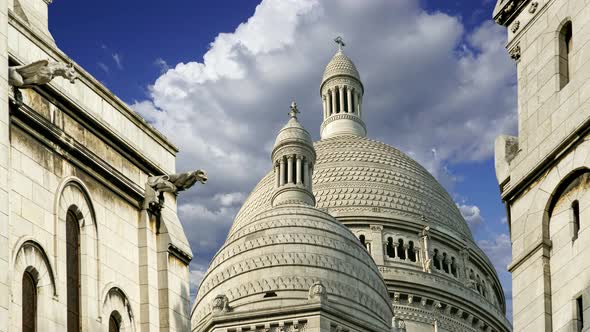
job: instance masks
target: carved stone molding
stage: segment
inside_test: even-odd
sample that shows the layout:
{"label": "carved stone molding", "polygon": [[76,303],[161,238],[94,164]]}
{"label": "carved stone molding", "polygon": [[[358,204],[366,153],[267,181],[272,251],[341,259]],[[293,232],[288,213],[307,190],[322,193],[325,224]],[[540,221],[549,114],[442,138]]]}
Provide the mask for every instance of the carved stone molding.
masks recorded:
{"label": "carved stone molding", "polygon": [[520,26],[520,21],[515,21],[511,28],[511,30],[514,34],[515,33],[519,30]]}
{"label": "carved stone molding", "polygon": [[533,1],[530,6],[529,9],[529,13],[533,14],[535,13],[537,9],[539,4],[538,1]]}
{"label": "carved stone molding", "polygon": [[520,60],[521,54],[521,49],[519,44],[518,44],[512,48],[509,52],[510,57],[514,60],[516,61]]}

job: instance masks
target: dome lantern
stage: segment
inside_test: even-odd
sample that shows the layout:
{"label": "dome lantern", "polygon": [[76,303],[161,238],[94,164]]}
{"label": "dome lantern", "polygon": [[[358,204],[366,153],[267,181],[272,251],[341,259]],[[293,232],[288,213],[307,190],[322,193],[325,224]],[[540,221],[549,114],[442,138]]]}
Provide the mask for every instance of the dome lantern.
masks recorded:
{"label": "dome lantern", "polygon": [[274,165],[273,169],[275,174],[275,184],[272,199],[272,206],[283,204],[303,204],[315,206],[315,199],[312,190],[311,181],[314,163],[316,159],[316,155],[310,135],[298,121],[297,116],[299,113],[295,101],[291,105],[289,114],[291,118],[286,125],[282,128],[277,136],[271,157]]}
{"label": "dome lantern", "polygon": [[341,37],[337,37],[335,41],[338,45],[338,50],[326,67],[324,72],[320,90],[323,106],[323,122],[321,126],[321,138],[323,139],[341,135],[352,135],[366,137],[366,128],[362,118],[362,98],[364,90],[359,74],[353,62],[344,54],[343,49],[345,45]]}

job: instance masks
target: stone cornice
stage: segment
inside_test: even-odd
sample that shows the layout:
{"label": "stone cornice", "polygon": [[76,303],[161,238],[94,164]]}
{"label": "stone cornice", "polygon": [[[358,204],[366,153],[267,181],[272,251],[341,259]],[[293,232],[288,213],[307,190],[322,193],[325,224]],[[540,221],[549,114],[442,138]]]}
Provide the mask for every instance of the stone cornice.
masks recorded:
{"label": "stone cornice", "polygon": [[52,124],[46,119],[24,104],[17,108],[11,105],[11,123],[36,139],[49,148],[55,153],[59,155],[92,176],[99,182],[120,196],[135,207],[140,207],[144,197],[144,191],[142,187],[133,182],[120,172],[108,163],[97,156],[84,145],[78,142],[73,138]]}
{"label": "stone cornice", "polygon": [[494,10],[493,15],[494,20],[499,24],[507,27],[514,19],[525,7],[531,0],[499,0]]}
{"label": "stone cornice", "polygon": [[523,176],[513,182],[513,181],[509,179],[504,186],[500,187],[501,197],[503,201],[510,201],[517,197],[538,179],[554,166],[572,149],[582,142],[587,135],[590,134],[590,116],[584,120],[584,121],[577,129],[573,131],[560,142],[543,158]]}
{"label": "stone cornice", "polygon": [[502,311],[486,299],[472,290],[465,287],[460,283],[438,274],[413,271],[401,268],[396,268],[384,273],[385,279],[389,275],[392,279],[386,279],[389,289],[393,289],[397,293],[408,294],[441,302],[463,310],[478,318],[494,325],[498,331],[509,331],[504,328],[510,326],[509,322]]}

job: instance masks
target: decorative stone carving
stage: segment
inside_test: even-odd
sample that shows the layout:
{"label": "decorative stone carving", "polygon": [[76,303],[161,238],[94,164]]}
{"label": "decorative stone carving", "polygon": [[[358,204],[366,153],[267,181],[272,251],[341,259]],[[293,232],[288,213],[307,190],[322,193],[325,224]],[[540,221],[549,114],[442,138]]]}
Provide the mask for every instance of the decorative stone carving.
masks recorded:
{"label": "decorative stone carving", "polygon": [[406,327],[405,322],[404,320],[395,316],[394,316],[392,320],[392,328],[393,332],[404,332],[406,331]]}
{"label": "decorative stone carving", "polygon": [[514,60],[517,61],[520,59],[521,55],[521,49],[519,44],[516,45],[516,46],[512,48],[509,52],[510,57]]}
{"label": "decorative stone carving", "polygon": [[419,235],[420,235],[421,240],[423,245],[422,246],[422,252],[421,257],[423,257],[422,262],[422,264],[423,272],[432,273],[432,259],[430,258],[429,245],[430,234],[429,236],[430,227],[429,226],[425,226]]}
{"label": "decorative stone carving", "polygon": [[539,4],[537,1],[533,1],[535,2],[532,2],[529,8],[529,13],[534,14],[536,11]]}
{"label": "decorative stone carving", "polygon": [[66,78],[72,83],[74,83],[77,75],[72,63],[68,64],[57,62],[50,62],[47,60],[40,60],[27,65],[15,66],[9,67],[9,84],[17,88],[29,88],[35,86],[47,84],[56,77],[59,76]]}
{"label": "decorative stone carving", "polygon": [[372,231],[379,232],[383,231],[383,226],[381,225],[370,225],[370,230]]}
{"label": "decorative stone carving", "polygon": [[320,281],[317,281],[310,287],[308,295],[308,299],[311,301],[318,302],[326,302],[328,298],[327,290],[326,289]]}
{"label": "decorative stone carving", "polygon": [[177,174],[154,176],[148,178],[145,189],[145,194],[144,209],[148,209],[156,207],[160,208],[163,204],[163,199],[161,195],[164,192],[168,192],[177,193],[188,189],[194,185],[197,181],[203,184],[208,180],[206,173],[201,170],[196,170],[196,171]]}
{"label": "decorative stone carving", "polygon": [[213,313],[224,313],[230,311],[229,302],[229,300],[227,296],[223,294],[220,294],[215,297],[213,301],[212,307]]}
{"label": "decorative stone carving", "polygon": [[512,25],[511,30],[514,34],[515,33],[519,30],[520,26],[520,21],[517,21]]}

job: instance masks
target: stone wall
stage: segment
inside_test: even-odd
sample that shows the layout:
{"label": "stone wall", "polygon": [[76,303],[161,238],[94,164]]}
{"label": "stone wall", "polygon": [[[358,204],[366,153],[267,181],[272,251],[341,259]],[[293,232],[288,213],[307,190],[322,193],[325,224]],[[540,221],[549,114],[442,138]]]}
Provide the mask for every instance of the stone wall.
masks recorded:
{"label": "stone wall", "polygon": [[[59,77],[44,85],[20,90],[22,99],[7,84],[8,65],[25,64],[44,59],[66,63],[71,61],[54,43],[42,23],[47,4],[44,0],[0,0],[0,62],[4,67],[0,68],[0,180],[0,295],[0,331],[20,330],[22,322],[22,277],[25,271],[32,274],[37,284],[37,329],[41,331],[65,331],[67,316],[67,302],[65,225],[68,212],[73,213],[80,227],[81,297],[81,321],[83,331],[107,330],[111,313],[116,311],[123,331],[187,331],[189,327],[189,279],[188,264],[192,256],[186,237],[176,214],[176,196],[165,194],[165,204],[161,217],[144,209],[144,186],[149,176],[174,173],[177,148],[80,67],[73,65],[80,78],[73,83]],[[25,19],[36,16],[42,24],[32,24]]]}

